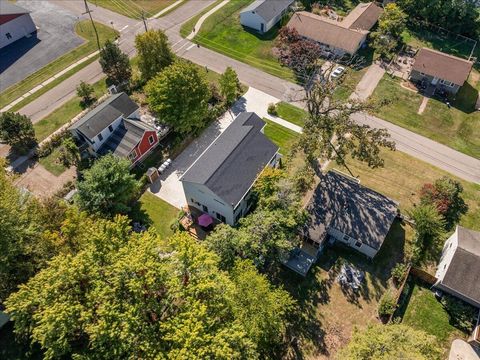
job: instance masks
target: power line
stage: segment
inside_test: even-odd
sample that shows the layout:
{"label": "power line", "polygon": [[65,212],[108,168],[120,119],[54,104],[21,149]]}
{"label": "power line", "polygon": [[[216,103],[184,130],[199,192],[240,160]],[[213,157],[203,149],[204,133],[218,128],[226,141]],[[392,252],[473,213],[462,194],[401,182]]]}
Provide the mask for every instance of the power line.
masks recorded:
{"label": "power line", "polygon": [[97,30],[91,14],[92,10],[89,9],[88,4],[86,0],[84,0],[84,1],[86,12],[82,14],[84,14],[88,13],[94,30],[96,37],[97,44],[99,52],[100,50],[101,52],[101,47]]}

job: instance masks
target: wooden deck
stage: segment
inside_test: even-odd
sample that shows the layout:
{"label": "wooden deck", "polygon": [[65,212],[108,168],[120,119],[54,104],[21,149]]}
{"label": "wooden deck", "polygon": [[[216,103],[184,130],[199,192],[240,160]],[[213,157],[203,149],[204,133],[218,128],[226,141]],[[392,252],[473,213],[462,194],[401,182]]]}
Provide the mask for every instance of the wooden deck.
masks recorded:
{"label": "wooden deck", "polygon": [[[194,238],[198,240],[204,240],[212,230],[207,230],[198,225],[198,218],[204,213],[200,210],[194,207],[189,206],[185,206],[182,210],[187,214],[180,219],[180,223],[185,230]],[[213,218],[214,222],[212,228],[212,229],[217,225],[221,223],[217,220]]]}

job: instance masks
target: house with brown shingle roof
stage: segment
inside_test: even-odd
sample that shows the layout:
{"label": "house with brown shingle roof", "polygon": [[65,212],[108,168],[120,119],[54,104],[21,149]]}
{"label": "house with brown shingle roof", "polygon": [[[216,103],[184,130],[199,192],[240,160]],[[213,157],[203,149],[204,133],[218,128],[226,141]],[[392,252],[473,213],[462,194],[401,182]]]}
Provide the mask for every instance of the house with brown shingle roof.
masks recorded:
{"label": "house with brown shingle roof", "polygon": [[441,89],[453,94],[456,94],[468,78],[474,62],[438,51],[427,48],[422,48],[417,52],[410,76],[410,79],[415,82],[424,82],[433,85],[437,89]]}
{"label": "house with brown shingle roof", "polygon": [[295,29],[302,36],[320,43],[326,52],[330,52],[340,56],[346,54],[352,55],[356,53],[365,42],[371,29],[376,23],[383,10],[373,2],[368,3],[360,3],[341,21],[333,20],[327,17],[318,15],[304,11],[295,13],[289,22],[287,26]]}

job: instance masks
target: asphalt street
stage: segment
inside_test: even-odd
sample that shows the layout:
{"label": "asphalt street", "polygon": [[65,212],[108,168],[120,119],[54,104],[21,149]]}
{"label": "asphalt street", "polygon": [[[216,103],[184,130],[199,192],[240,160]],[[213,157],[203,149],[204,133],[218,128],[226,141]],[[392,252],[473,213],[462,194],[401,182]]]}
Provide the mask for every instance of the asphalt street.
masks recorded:
{"label": "asphalt street", "polygon": [[[201,65],[218,72],[222,72],[228,66],[233,67],[238,74],[240,80],[247,85],[253,87],[279,99],[301,106],[301,101],[305,95],[302,88],[297,85],[265,73],[257,69],[213,51],[196,45],[180,36],[179,31],[181,24],[214,2],[214,0],[189,1],[164,17],[147,21],[150,27],[163,29],[168,36],[174,51],[179,55]],[[398,149],[454,174],[466,180],[480,183],[480,160],[471,157],[383,120],[366,114],[357,114],[354,119],[362,123],[367,123],[379,128],[385,128],[389,130],[393,139],[397,144]],[[82,80],[93,82],[103,77],[98,61],[80,70],[77,74],[60,84],[19,111],[31,117],[34,122],[40,119],[74,96],[77,84]],[[143,24],[135,20],[125,17],[102,8],[92,6],[94,20],[108,24],[113,18],[116,27],[122,30],[121,43],[121,48],[132,56],[134,52],[133,42],[135,34],[143,31]],[[83,4],[80,0],[74,1],[62,1],[56,0],[55,3],[67,7],[70,11],[80,13],[84,10]]]}

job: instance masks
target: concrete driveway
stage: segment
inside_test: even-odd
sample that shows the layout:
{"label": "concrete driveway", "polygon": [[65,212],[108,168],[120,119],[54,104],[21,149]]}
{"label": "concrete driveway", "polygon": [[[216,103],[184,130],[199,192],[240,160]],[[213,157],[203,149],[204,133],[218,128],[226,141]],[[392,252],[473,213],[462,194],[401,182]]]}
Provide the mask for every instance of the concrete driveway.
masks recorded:
{"label": "concrete driveway", "polygon": [[155,183],[150,186],[149,191],[170,204],[180,209],[186,204],[182,185],[179,179],[185,172],[220,134],[230,125],[239,113],[246,111],[256,112],[261,117],[266,117],[267,113],[267,108],[269,103],[276,103],[280,100],[253,88],[249,88],[246,94],[238,100],[228,112],[224,114],[221,118],[214,122],[173,161],[171,166]]}
{"label": "concrete driveway", "polygon": [[379,82],[385,73],[385,70],[377,64],[372,64],[357,85],[355,90],[350,97],[351,100],[365,101],[372,95]]}
{"label": "concrete driveway", "polygon": [[37,37],[24,38],[17,41],[2,49],[2,56],[0,56],[0,91],[3,91],[10,86],[22,80],[64,54],[83,43],[83,39],[77,36],[74,30],[74,24],[78,21],[78,17],[71,12],[48,1],[40,0],[31,1],[23,0],[18,0],[16,3],[20,6],[30,11],[33,20],[38,29]]}

